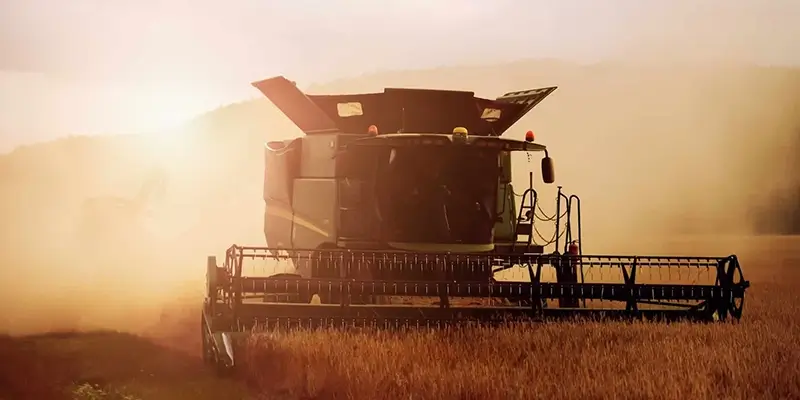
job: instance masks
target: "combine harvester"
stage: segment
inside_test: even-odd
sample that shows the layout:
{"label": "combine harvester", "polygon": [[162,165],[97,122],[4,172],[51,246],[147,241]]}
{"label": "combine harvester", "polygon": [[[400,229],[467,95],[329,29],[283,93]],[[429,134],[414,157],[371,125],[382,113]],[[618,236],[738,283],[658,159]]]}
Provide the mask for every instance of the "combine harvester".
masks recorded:
{"label": "combine harvester", "polygon": [[[545,216],[530,171],[528,186],[519,197],[512,186],[512,152],[541,153],[541,179],[548,184],[554,183],[553,163],[544,145],[535,142],[530,130],[522,141],[503,137],[510,127],[557,88],[553,87],[508,93],[494,100],[475,97],[473,92],[417,89],[385,89],[381,94],[307,95],[282,76],[252,84],[305,133],[303,137],[266,143],[264,186],[264,230],[268,247],[230,246],[221,265],[214,256],[207,258],[207,292],[201,319],[205,359],[223,369],[234,366],[233,333],[260,330],[331,327],[437,327],[578,315],[629,318],[715,320],[740,319],[747,284],[736,256],[706,257],[586,255],[581,251],[580,198],[557,190],[554,215]],[[554,224],[556,235],[540,244],[534,240],[545,224]]]}

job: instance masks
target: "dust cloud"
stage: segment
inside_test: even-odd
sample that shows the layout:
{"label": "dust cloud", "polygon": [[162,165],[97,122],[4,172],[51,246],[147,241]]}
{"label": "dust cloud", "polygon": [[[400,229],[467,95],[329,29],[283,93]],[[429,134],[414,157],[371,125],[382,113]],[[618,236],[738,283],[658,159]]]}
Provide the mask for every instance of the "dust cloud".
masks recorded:
{"label": "dust cloud", "polygon": [[[495,97],[507,91],[554,85],[561,87],[518,124],[509,136],[520,138],[531,128],[555,160],[557,184],[581,197],[585,253],[708,252],[734,253],[744,251],[748,240],[731,242],[724,238],[749,236],[757,225],[766,232],[776,229],[781,215],[773,211],[776,194],[797,188],[796,167],[790,161],[796,152],[800,110],[800,73],[792,69],[721,64],[700,66],[672,65],[667,57],[655,64],[613,62],[585,66],[554,61],[522,61],[505,65],[452,67],[418,71],[389,72],[313,86],[314,93],[354,92],[401,86],[472,90],[482,97]],[[139,332],[162,329],[180,317],[197,323],[204,285],[206,256],[219,255],[232,243],[263,245],[261,192],[264,141],[298,135],[297,130],[262,99],[218,109],[167,135],[92,137],[74,137],[22,148],[0,158],[1,243],[5,266],[0,271],[0,299],[7,305],[0,317],[0,330],[16,334],[52,330],[110,328]],[[116,232],[104,231],[90,240],[78,234],[84,201],[95,197],[108,206],[110,196],[131,200],[137,198],[155,170],[164,174],[162,189],[135,208],[118,200],[102,226],[121,224]],[[546,212],[554,212],[555,186],[543,187],[537,172],[539,159],[528,160],[515,158],[517,192],[523,191],[528,167],[536,172],[536,183]],[[698,249],[695,241],[666,240],[687,235],[709,237],[718,244]]]}
{"label": "dust cloud", "polygon": [[226,123],[226,127],[235,130],[236,138],[227,137],[213,125],[225,119],[229,109],[220,109],[209,119],[201,119],[170,136],[75,137],[21,149],[1,158],[3,231],[2,236],[4,263],[0,278],[0,297],[8,306],[0,316],[0,331],[23,333],[55,330],[118,329],[140,333],[168,329],[172,319],[190,320],[195,328],[204,289],[206,256],[220,256],[232,243],[262,243],[261,225],[262,137],[247,136],[248,127],[237,122]]}

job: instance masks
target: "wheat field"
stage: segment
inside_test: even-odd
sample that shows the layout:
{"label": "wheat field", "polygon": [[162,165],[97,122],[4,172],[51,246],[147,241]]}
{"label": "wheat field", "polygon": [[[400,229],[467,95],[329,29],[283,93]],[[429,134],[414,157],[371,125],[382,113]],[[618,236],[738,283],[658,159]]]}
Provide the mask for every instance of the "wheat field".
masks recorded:
{"label": "wheat field", "polygon": [[477,328],[464,331],[421,332],[406,334],[379,332],[344,333],[331,331],[288,334],[259,334],[248,339],[243,378],[253,392],[262,398],[435,399],[711,399],[800,398],[800,269],[800,238],[762,240],[757,248],[742,257],[746,276],[752,285],[746,296],[744,318],[740,322],[715,324],[624,322],[552,322],[529,327]]}

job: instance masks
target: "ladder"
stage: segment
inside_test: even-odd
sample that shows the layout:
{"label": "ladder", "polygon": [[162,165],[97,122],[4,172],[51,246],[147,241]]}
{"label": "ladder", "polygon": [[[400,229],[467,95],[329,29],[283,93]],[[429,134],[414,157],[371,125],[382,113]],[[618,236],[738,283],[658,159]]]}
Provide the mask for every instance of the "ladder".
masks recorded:
{"label": "ladder", "polygon": [[[534,234],[535,230],[534,226],[535,220],[535,211],[538,200],[538,195],[533,186],[533,172],[529,173],[529,186],[523,193],[518,212],[515,227],[515,237],[511,247],[512,251],[516,250],[517,245],[525,246],[525,250],[529,251],[531,246],[534,245]],[[523,240],[521,236],[527,236]]]}

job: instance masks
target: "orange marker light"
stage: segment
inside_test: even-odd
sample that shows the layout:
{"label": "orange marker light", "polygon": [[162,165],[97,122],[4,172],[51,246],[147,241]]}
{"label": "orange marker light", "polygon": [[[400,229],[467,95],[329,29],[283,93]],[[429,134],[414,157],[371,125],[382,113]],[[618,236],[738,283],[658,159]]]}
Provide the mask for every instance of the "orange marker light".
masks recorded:
{"label": "orange marker light", "polygon": [[368,128],[368,134],[373,135],[378,135],[378,129],[376,125],[370,125]]}
{"label": "orange marker light", "polygon": [[533,142],[535,138],[534,135],[533,131],[530,130],[526,132],[525,139],[526,142]]}

